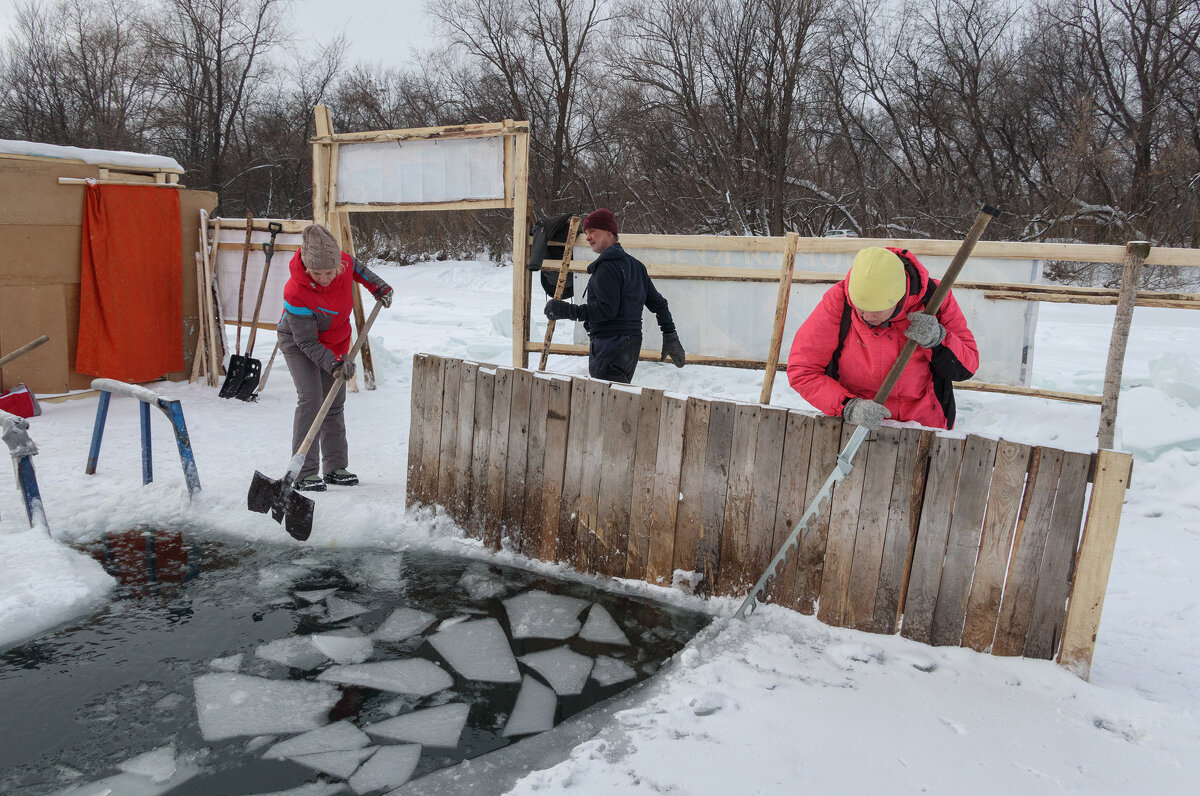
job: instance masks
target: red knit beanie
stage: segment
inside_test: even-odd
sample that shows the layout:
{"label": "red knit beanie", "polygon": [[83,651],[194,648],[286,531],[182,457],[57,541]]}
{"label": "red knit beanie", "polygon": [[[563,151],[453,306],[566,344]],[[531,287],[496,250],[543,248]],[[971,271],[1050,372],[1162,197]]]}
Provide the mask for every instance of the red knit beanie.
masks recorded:
{"label": "red knit beanie", "polygon": [[584,230],[591,229],[606,230],[616,235],[618,234],[617,222],[612,212],[606,208],[600,208],[589,214],[584,220],[583,225]]}

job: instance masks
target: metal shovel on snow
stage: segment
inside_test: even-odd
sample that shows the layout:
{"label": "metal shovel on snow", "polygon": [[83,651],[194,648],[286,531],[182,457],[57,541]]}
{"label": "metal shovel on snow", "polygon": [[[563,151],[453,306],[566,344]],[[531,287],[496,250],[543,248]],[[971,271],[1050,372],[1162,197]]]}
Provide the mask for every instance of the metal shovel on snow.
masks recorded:
{"label": "metal shovel on snow", "polygon": [[[314,509],[313,499],[295,492],[295,483],[308,452],[344,380],[344,376],[339,372],[323,402],[307,434],[289,463],[287,471],[281,479],[271,479],[259,471],[255,471],[248,494],[248,510],[264,514],[269,512],[276,521],[282,523],[289,535],[300,541],[306,541],[311,534]],[[367,337],[368,332],[383,305],[381,301],[377,301],[344,360],[351,361],[355,358]]]}
{"label": "metal shovel on snow", "polygon": [[253,401],[257,399],[256,389],[260,380],[262,367],[261,361],[251,358],[263,299],[272,258],[274,253],[276,236],[282,231],[282,224],[278,222],[271,222],[267,225],[270,232],[270,241],[262,244],[266,258],[262,274],[245,355],[232,355],[225,379],[218,396],[225,398],[235,397],[244,401]]}

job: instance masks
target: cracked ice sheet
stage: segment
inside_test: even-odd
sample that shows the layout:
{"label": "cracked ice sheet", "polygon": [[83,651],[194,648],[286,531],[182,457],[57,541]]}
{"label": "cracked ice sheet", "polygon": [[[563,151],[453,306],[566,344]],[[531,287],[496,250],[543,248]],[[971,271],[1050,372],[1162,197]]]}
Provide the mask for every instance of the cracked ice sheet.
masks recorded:
{"label": "cracked ice sheet", "polygon": [[430,661],[418,658],[341,666],[334,666],[321,673],[317,679],[324,681],[356,685],[392,692],[418,696],[427,696],[449,687],[454,683],[449,673]]}
{"label": "cracked ice sheet", "polygon": [[636,678],[636,671],[631,667],[617,659],[606,656],[599,656],[596,660],[590,677],[601,687],[605,687],[630,680]]}
{"label": "cracked ice sheet", "polygon": [[440,748],[453,748],[457,747],[470,710],[469,704],[452,703],[446,705],[420,710],[364,726],[365,732],[380,737]]}
{"label": "cracked ice sheet", "polygon": [[339,701],[340,693],[335,686],[305,681],[280,681],[233,673],[210,673],[195,678],[194,684],[200,729],[204,740],[211,741],[245,735],[250,736],[302,732],[324,726],[329,710]]}
{"label": "cracked ice sheet", "polygon": [[372,640],[355,631],[356,635],[328,634],[314,634],[311,638],[313,646],[320,652],[338,664],[356,664],[363,663],[371,657],[373,650]]}
{"label": "cracked ice sheet", "polygon": [[301,755],[323,752],[350,750],[368,746],[371,740],[364,732],[346,720],[315,729],[274,745],[263,754],[264,759],[281,759]]}
{"label": "cracked ice sheet", "polygon": [[502,733],[503,737],[541,732],[553,728],[557,699],[554,691],[529,676],[525,676],[514,707]]}
{"label": "cracked ice sheet", "polygon": [[564,645],[553,649],[521,656],[520,661],[535,670],[546,679],[558,695],[576,695],[582,692],[593,666],[592,659],[571,650]]}
{"label": "cracked ice sheet", "polygon": [[521,677],[506,634],[496,618],[461,622],[431,635],[429,641],[435,649],[456,672],[469,679],[490,682],[519,682]]}
{"label": "cracked ice sheet", "polygon": [[580,638],[591,642],[625,646],[630,646],[629,640],[608,611],[598,604],[593,604],[589,612],[588,617],[580,633]]}
{"label": "cracked ice sheet", "polygon": [[312,769],[344,779],[351,777],[362,762],[376,751],[377,747],[367,747],[358,749],[291,756],[287,759]]}
{"label": "cracked ice sheet", "polygon": [[587,600],[533,590],[503,601],[514,638],[540,638],[564,640],[574,636],[580,629],[579,613],[590,604]]}
{"label": "cracked ice sheet", "polygon": [[281,639],[261,645],[256,648],[256,655],[261,658],[293,668],[305,670],[313,669],[325,663],[327,659],[326,655],[316,648],[311,637],[307,636],[300,636]]}
{"label": "cracked ice sheet", "polygon": [[329,588],[328,589],[301,591],[296,591],[295,596],[305,602],[310,604],[319,602],[336,593],[337,588]]}
{"label": "cracked ice sheet", "polygon": [[201,772],[200,768],[194,764],[176,761],[177,768],[173,776],[166,780],[159,782],[147,777],[132,773],[122,773],[94,782],[69,788],[58,792],[55,796],[113,796],[118,794],[122,796],[156,796],[170,792]]}
{"label": "cracked ice sheet", "polygon": [[395,642],[402,641],[426,629],[436,620],[435,616],[423,611],[404,607],[394,610],[384,622],[371,636],[376,640]]}
{"label": "cracked ice sheet", "polygon": [[123,772],[141,776],[147,778],[156,783],[163,783],[174,777],[178,770],[174,744],[170,743],[153,751],[147,752],[118,764],[118,769]]}
{"label": "cracked ice sheet", "polygon": [[325,620],[329,622],[337,622],[368,612],[370,609],[350,600],[333,596],[329,596],[325,601],[326,611]]}
{"label": "cracked ice sheet", "polygon": [[418,763],[422,749],[420,745],[414,744],[381,747],[349,780],[350,787],[357,793],[362,794],[389,788],[399,787],[409,780]]}

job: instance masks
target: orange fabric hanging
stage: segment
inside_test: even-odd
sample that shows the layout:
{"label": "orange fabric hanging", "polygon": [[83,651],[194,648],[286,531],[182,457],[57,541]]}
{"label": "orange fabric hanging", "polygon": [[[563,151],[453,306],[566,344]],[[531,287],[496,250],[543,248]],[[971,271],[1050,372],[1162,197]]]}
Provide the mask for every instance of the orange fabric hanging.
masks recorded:
{"label": "orange fabric hanging", "polygon": [[182,334],[182,284],[180,206],[178,190],[151,186],[86,185],[83,232],[79,335],[76,372],[130,382],[150,381],[183,369]]}

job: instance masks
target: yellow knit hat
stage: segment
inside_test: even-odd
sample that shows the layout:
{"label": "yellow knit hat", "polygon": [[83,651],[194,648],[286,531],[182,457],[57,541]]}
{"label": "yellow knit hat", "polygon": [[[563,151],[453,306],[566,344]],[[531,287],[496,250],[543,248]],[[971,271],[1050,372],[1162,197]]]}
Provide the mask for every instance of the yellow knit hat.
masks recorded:
{"label": "yellow knit hat", "polygon": [[855,257],[849,275],[847,289],[849,300],[857,309],[867,312],[877,312],[892,308],[903,298],[907,290],[907,279],[902,261],[896,254],[882,247],[868,247],[860,251]]}

